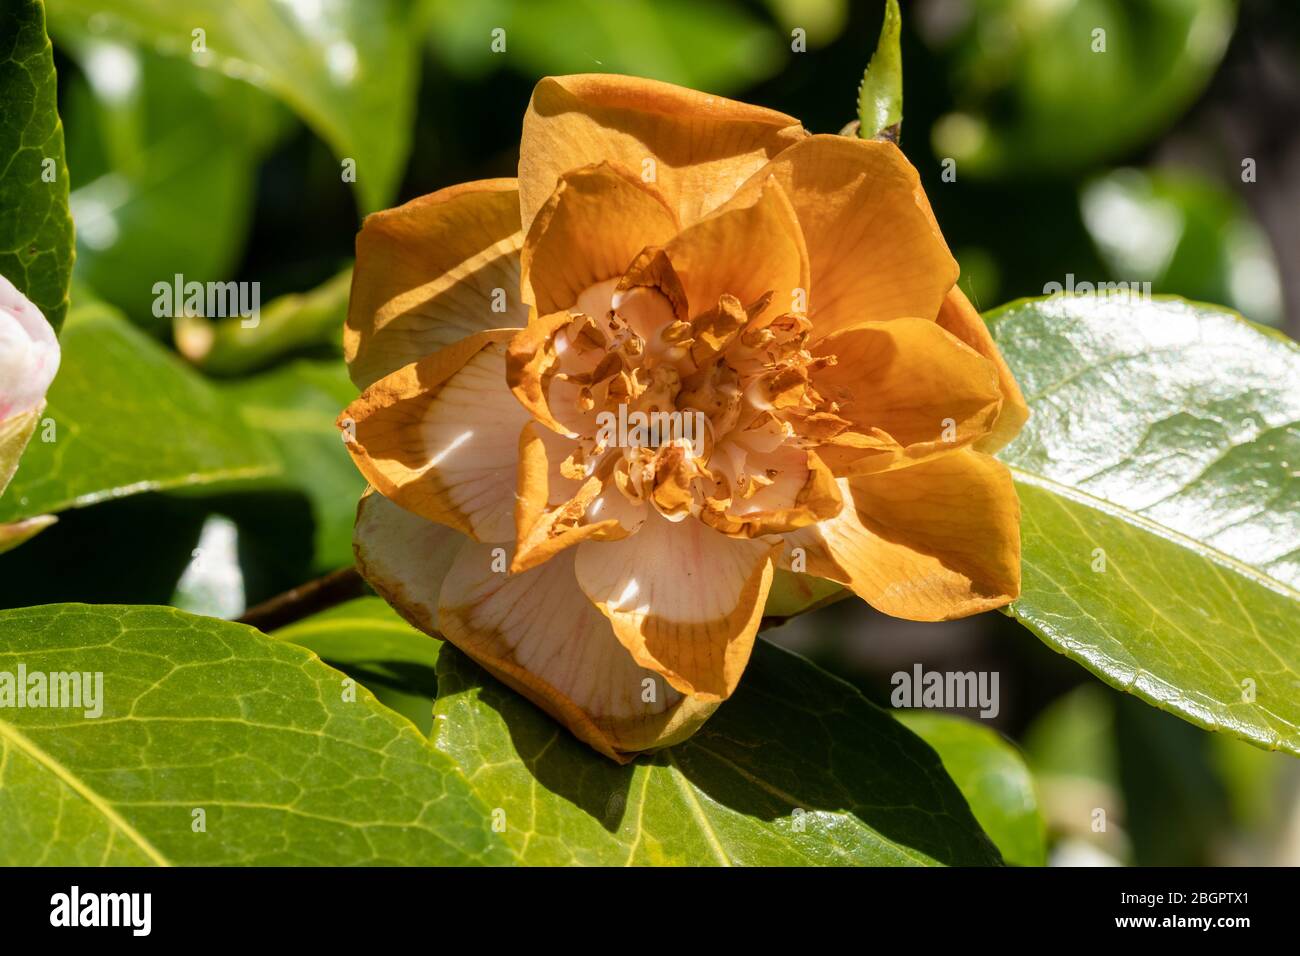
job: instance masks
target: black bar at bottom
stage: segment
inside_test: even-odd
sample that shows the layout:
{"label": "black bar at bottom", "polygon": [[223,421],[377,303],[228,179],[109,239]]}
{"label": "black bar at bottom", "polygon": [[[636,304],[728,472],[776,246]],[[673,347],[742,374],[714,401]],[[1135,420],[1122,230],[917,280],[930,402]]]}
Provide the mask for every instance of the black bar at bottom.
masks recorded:
{"label": "black bar at bottom", "polygon": [[[1070,940],[1131,935],[1179,938],[1195,935],[1229,946],[1241,933],[1285,927],[1296,884],[1294,869],[805,870],[602,870],[58,869],[0,869],[0,912],[6,943],[37,936],[114,937],[128,943],[145,939],[237,944],[272,939],[337,946],[348,941],[379,943],[399,933],[434,942],[470,934],[486,943],[526,945],[628,941],[628,934],[652,934],[645,942],[666,946],[679,932],[688,945],[700,945],[700,928],[713,926],[708,936],[732,943],[764,935],[784,922],[792,929],[839,926],[868,940],[873,931],[910,927],[928,947],[941,940],[1013,939],[1030,927]],[[73,925],[114,921],[119,925]]]}

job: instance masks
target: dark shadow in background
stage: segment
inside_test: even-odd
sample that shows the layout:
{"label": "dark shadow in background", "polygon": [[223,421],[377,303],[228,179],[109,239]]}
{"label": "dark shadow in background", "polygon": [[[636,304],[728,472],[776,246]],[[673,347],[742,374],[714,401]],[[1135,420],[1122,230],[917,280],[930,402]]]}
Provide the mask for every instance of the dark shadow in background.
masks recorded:
{"label": "dark shadow in background", "polygon": [[238,528],[238,552],[247,601],[251,606],[310,578],[314,524],[309,502],[297,493],[263,492],[196,498],[163,494],[142,494],[59,513],[58,522],[23,545],[0,556],[0,607],[18,607],[67,602],[171,605],[179,580],[192,560],[205,520],[214,514],[227,516]]}

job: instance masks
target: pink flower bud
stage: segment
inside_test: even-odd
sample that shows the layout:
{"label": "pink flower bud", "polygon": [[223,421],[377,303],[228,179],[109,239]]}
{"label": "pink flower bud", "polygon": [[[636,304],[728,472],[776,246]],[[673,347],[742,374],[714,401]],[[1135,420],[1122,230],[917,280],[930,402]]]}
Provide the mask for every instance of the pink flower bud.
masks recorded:
{"label": "pink flower bud", "polygon": [[31,410],[41,405],[58,368],[61,354],[58,341],[52,328],[39,309],[5,277],[0,274],[0,421]]}

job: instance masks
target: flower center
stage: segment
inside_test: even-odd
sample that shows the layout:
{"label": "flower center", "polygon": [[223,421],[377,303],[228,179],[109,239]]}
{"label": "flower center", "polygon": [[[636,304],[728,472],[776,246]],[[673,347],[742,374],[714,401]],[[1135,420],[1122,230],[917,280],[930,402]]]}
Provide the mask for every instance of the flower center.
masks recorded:
{"label": "flower center", "polygon": [[834,356],[813,356],[807,347],[811,325],[801,314],[769,314],[770,293],[746,307],[731,295],[722,296],[716,307],[687,319],[684,304],[655,285],[631,285],[612,280],[587,288],[571,310],[572,319],[554,338],[558,363],[549,391],[552,406],[577,436],[576,447],[560,469],[567,478],[609,480],[633,503],[647,503],[672,520],[708,514],[738,516],[788,508],[807,480],[806,449],[817,444],[805,426],[813,416],[835,415],[836,406],[819,395],[809,378],[816,369],[835,364]]}

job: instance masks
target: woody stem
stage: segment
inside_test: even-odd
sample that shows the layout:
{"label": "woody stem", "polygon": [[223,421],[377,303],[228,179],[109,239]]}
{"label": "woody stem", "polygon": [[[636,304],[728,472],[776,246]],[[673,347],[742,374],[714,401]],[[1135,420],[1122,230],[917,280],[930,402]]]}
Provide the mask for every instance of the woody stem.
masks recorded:
{"label": "woody stem", "polygon": [[264,632],[271,631],[365,594],[367,590],[364,581],[355,567],[347,567],[305,583],[249,608],[237,621],[252,626]]}

